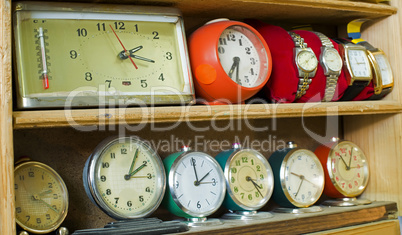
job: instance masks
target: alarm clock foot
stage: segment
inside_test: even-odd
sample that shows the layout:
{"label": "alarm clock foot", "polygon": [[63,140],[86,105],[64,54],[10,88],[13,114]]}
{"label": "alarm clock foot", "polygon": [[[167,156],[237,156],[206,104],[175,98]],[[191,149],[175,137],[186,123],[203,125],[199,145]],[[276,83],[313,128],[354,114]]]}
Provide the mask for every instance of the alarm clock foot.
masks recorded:
{"label": "alarm clock foot", "polygon": [[272,218],[274,214],[267,212],[248,211],[232,211],[230,212],[225,214],[221,217],[222,219],[231,220],[256,220]]}
{"label": "alarm clock foot", "polygon": [[213,218],[209,219],[205,218],[207,217],[203,217],[201,218],[186,218],[188,219],[182,222],[186,223],[189,227],[200,227],[211,226],[222,225],[223,223],[221,220]]}
{"label": "alarm clock foot", "polygon": [[351,206],[364,205],[371,204],[371,201],[367,199],[357,199],[354,197],[352,198],[342,198],[327,200],[322,203],[322,205],[329,206],[346,207]]}
{"label": "alarm clock foot", "polygon": [[318,206],[310,206],[312,207],[302,208],[278,208],[274,209],[274,212],[283,213],[297,214],[312,213],[321,212],[323,210],[322,207]]}

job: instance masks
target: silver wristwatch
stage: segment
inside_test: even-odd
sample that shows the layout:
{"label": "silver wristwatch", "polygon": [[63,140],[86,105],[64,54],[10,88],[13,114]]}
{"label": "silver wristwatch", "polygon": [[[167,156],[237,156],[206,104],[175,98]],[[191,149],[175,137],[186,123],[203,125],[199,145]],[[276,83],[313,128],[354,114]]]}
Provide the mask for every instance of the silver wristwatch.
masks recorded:
{"label": "silver wristwatch", "polygon": [[288,32],[292,38],[295,44],[295,46],[293,50],[294,54],[296,68],[298,69],[298,73],[299,81],[298,89],[296,95],[296,99],[300,98],[305,94],[308,89],[310,84],[311,84],[312,80],[311,78],[315,76],[317,68],[318,61],[312,49],[308,47],[303,38],[299,35],[293,32]]}
{"label": "silver wristwatch", "polygon": [[342,69],[342,60],[338,51],[334,47],[331,41],[328,37],[323,34],[319,32],[313,32],[318,36],[320,40],[322,45],[321,47],[321,51],[319,60],[322,67],[324,71],[324,75],[326,76],[326,86],[324,96],[322,100],[324,102],[330,102],[333,98],[338,80],[340,74]]}

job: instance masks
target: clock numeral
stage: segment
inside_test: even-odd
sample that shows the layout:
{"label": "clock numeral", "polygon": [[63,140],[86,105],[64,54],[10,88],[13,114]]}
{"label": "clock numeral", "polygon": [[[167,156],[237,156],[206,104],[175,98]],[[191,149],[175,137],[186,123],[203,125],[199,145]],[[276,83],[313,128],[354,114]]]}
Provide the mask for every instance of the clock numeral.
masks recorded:
{"label": "clock numeral", "polygon": [[41,224],[41,219],[39,218],[37,218],[36,221],[37,224]]}
{"label": "clock numeral", "polygon": [[236,174],[237,172],[237,168],[233,167],[231,169],[231,173]]}
{"label": "clock numeral", "polygon": [[78,54],[75,50],[71,50],[70,53],[70,58],[72,59],[76,59],[78,55]]}
{"label": "clock numeral", "polygon": [[107,189],[106,192],[107,195],[111,195],[111,190],[109,189]]}
{"label": "clock numeral", "polygon": [[161,74],[158,78],[158,80],[164,81],[165,79],[163,75],[163,73],[161,73]]}
{"label": "clock numeral", "polygon": [[115,159],[115,153],[111,153],[111,158],[114,159]]}
{"label": "clock numeral", "polygon": [[127,206],[130,207],[132,206],[132,202],[131,201],[127,201]]}
{"label": "clock numeral", "polygon": [[236,41],[235,36],[234,34],[230,33],[228,34],[227,35],[227,40],[232,41]]}
{"label": "clock numeral", "polygon": [[51,220],[51,218],[50,214],[46,214],[46,218],[47,220]]}
{"label": "clock numeral", "polygon": [[144,199],[142,195],[140,196],[139,197],[139,201],[142,202],[144,201]]}
{"label": "clock numeral", "polygon": [[53,194],[53,199],[58,199],[58,194]]}
{"label": "clock numeral", "polygon": [[142,88],[146,88],[148,85],[146,81],[147,80],[141,80],[141,86]]}
{"label": "clock numeral", "polygon": [[231,177],[231,182],[234,183],[235,182],[235,178],[233,177]]}
{"label": "clock numeral", "polygon": [[260,179],[263,180],[264,179],[264,175],[262,174],[260,174]]}
{"label": "clock numeral", "polygon": [[192,166],[196,166],[196,160],[193,158],[191,158],[190,161],[190,165]]}
{"label": "clock numeral", "polygon": [[100,178],[102,182],[105,182],[107,178],[105,177],[107,176],[102,175]]}
{"label": "clock numeral", "polygon": [[224,54],[225,53],[225,49],[224,48],[220,46],[219,48],[218,46],[218,53],[220,54]]}
{"label": "clock numeral", "polygon": [[256,169],[258,172],[261,171],[261,167],[262,166],[258,165],[257,164]]}
{"label": "clock numeral", "polygon": [[106,30],[106,26],[105,23],[97,23],[96,26],[97,24],[98,31],[105,31]]}
{"label": "clock numeral", "polygon": [[152,179],[152,174],[150,173],[148,173],[147,176],[148,179]]}
{"label": "clock numeral", "polygon": [[237,40],[239,41],[239,46],[243,46],[242,41],[241,39]]}
{"label": "clock numeral", "polygon": [[58,210],[56,205],[52,205],[52,207],[56,210]]}
{"label": "clock numeral", "polygon": [[159,39],[159,33],[157,31],[153,31],[152,34],[156,36],[153,37],[153,39]]}
{"label": "clock numeral", "polygon": [[92,81],[93,77],[92,79],[92,74],[90,72],[86,72],[85,75],[85,80],[88,81]]}
{"label": "clock numeral", "polygon": [[28,215],[25,217],[27,218],[26,222],[28,222],[30,220],[30,216]]}
{"label": "clock numeral", "polygon": [[251,65],[255,65],[256,63],[256,59],[254,58],[250,58],[250,61]]}
{"label": "clock numeral", "polygon": [[247,55],[250,55],[251,54],[251,50],[250,47],[246,47],[245,50]]}
{"label": "clock numeral", "polygon": [[114,22],[115,28],[116,29],[121,30],[125,30],[125,26],[124,22]]}
{"label": "clock numeral", "polygon": [[260,195],[258,191],[255,192],[255,197],[258,198],[259,196]]}
{"label": "clock numeral", "polygon": [[18,188],[18,184],[15,184],[15,190],[19,189]]}
{"label": "clock numeral", "polygon": [[147,192],[151,192],[150,188],[148,187],[146,187],[145,191]]}
{"label": "clock numeral", "polygon": [[178,188],[179,188],[180,184],[179,185],[179,181],[176,181],[175,187]]}
{"label": "clock numeral", "polygon": [[79,36],[86,37],[87,35],[87,30],[85,28],[79,29],[81,28],[77,29],[78,36],[81,37]]}
{"label": "clock numeral", "polygon": [[214,178],[212,178],[212,186],[216,186],[216,179]]}
{"label": "clock numeral", "polygon": [[28,172],[28,176],[30,177],[34,177],[34,172]]}
{"label": "clock numeral", "polygon": [[120,197],[113,198],[115,199],[115,204],[118,204],[119,198]]}
{"label": "clock numeral", "polygon": [[238,187],[234,187],[234,192],[237,193],[238,191]]}
{"label": "clock numeral", "polygon": [[53,187],[52,183],[48,183],[48,187],[50,188],[54,188]]}
{"label": "clock numeral", "polygon": [[253,199],[252,194],[249,194],[248,197],[249,200],[252,200]]}
{"label": "clock numeral", "polygon": [[244,198],[244,193],[242,193],[240,194],[242,199]]}
{"label": "clock numeral", "polygon": [[166,52],[166,56],[165,56],[167,60],[172,60],[172,53],[170,52]]}
{"label": "clock numeral", "polygon": [[126,148],[122,148],[121,150],[121,154],[127,154],[127,149]]}
{"label": "clock numeral", "polygon": [[105,80],[105,83],[107,83],[107,87],[110,88],[111,86],[112,80]]}
{"label": "clock numeral", "polygon": [[253,68],[250,69],[250,74],[253,76],[255,74]]}
{"label": "clock numeral", "polygon": [[135,27],[135,31],[138,32],[139,31],[138,28],[138,24],[135,24],[134,27]]}
{"label": "clock numeral", "polygon": [[242,163],[248,163],[248,158],[246,157],[242,157]]}
{"label": "clock numeral", "polygon": [[235,163],[236,166],[240,166],[241,165],[240,160],[236,160]]}
{"label": "clock numeral", "polygon": [[22,211],[20,207],[17,207],[16,209],[16,213],[21,213]]}
{"label": "clock numeral", "polygon": [[109,168],[109,166],[110,166],[108,162],[103,162],[102,164],[102,168]]}
{"label": "clock numeral", "polygon": [[200,209],[201,207],[200,201],[198,201],[197,204],[197,208]]}
{"label": "clock numeral", "polygon": [[227,42],[225,38],[219,38],[219,44],[222,45],[227,45]]}
{"label": "clock numeral", "polygon": [[19,178],[21,181],[24,181],[24,176],[22,175],[20,175]]}

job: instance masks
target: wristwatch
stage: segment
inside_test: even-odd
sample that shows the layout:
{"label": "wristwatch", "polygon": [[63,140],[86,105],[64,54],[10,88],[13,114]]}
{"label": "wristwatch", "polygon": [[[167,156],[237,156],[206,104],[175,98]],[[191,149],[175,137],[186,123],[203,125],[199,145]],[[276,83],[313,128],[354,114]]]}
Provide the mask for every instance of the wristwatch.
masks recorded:
{"label": "wristwatch", "polygon": [[334,47],[331,41],[328,37],[323,34],[319,32],[313,32],[318,36],[322,44],[321,49],[321,53],[319,59],[321,65],[324,71],[324,75],[326,76],[326,86],[324,96],[322,102],[330,102],[333,98],[339,75],[341,74],[342,66],[342,60],[338,52]]}
{"label": "wristwatch", "polygon": [[309,87],[309,84],[311,84],[312,80],[316,73],[318,62],[317,58],[312,49],[308,47],[303,38],[299,35],[293,32],[289,31],[288,33],[292,38],[295,44],[295,46],[293,50],[294,54],[296,68],[298,69],[298,77],[300,78],[298,88],[295,99],[299,99],[305,94]]}
{"label": "wristwatch", "polygon": [[392,69],[388,59],[384,52],[381,49],[373,47],[372,45],[365,41],[363,41],[358,43],[366,48],[368,53],[368,57],[374,72],[373,77],[374,94],[367,99],[374,100],[381,99],[392,91],[394,84]]}
{"label": "wristwatch", "polygon": [[367,50],[361,45],[360,45],[347,42],[340,45],[340,50],[344,60],[345,74],[347,80],[348,86],[344,94],[340,100],[343,101],[348,101],[354,98],[371,82],[372,78],[372,74],[371,67],[369,62]]}

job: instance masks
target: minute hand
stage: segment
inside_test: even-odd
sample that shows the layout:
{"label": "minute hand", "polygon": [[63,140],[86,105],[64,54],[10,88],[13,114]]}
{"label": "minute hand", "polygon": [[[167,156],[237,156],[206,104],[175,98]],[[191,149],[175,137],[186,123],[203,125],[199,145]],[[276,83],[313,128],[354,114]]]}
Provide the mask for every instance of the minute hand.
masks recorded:
{"label": "minute hand", "polygon": [[147,165],[146,164],[145,162],[144,164],[143,164],[140,166],[135,170],[129,174],[130,177],[137,173],[138,172]]}

